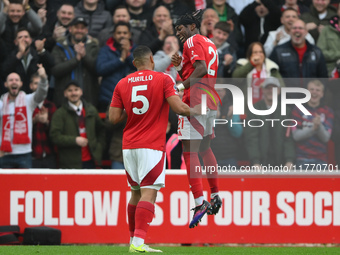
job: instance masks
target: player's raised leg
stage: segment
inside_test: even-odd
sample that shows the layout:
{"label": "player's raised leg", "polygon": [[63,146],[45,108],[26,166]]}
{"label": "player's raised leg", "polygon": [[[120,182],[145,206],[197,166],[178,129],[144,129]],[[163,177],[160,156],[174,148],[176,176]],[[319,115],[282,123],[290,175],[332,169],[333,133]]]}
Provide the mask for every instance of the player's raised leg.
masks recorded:
{"label": "player's raised leg", "polygon": [[219,190],[218,183],[218,179],[217,162],[214,154],[210,146],[210,140],[211,142],[210,135],[209,136],[205,136],[202,141],[200,147],[200,151],[199,153],[201,157],[206,168],[206,171],[207,179],[209,183],[211,194],[210,196],[211,200],[210,199],[211,208],[209,209],[208,210],[207,214],[210,215],[214,214],[215,215],[218,213],[222,205],[222,201],[218,194]]}
{"label": "player's raised leg", "polygon": [[193,228],[196,227],[203,217],[207,212],[210,206],[209,202],[205,201],[203,194],[202,175],[198,153],[198,149],[200,146],[200,140],[182,140],[184,152],[183,153],[184,158],[187,170],[187,175],[190,187],[193,194],[195,203],[194,214],[192,220],[189,225],[189,228]]}

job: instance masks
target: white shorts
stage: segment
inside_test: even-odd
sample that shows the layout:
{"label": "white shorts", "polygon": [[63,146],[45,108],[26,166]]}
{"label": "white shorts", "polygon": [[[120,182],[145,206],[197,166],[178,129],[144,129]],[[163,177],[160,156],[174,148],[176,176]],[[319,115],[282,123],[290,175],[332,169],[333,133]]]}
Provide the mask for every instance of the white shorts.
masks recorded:
{"label": "white shorts", "polygon": [[151,149],[141,148],[143,149],[123,149],[123,158],[129,185],[132,190],[138,190],[141,188],[149,188],[158,190],[162,187],[165,187],[165,152]]}
{"label": "white shorts", "polygon": [[179,116],[178,125],[178,139],[183,140],[202,140],[204,136],[205,137],[210,135],[214,138],[214,128],[213,130],[214,120],[216,117],[217,111],[213,110],[210,110],[206,115],[190,116],[189,118],[185,116]]}

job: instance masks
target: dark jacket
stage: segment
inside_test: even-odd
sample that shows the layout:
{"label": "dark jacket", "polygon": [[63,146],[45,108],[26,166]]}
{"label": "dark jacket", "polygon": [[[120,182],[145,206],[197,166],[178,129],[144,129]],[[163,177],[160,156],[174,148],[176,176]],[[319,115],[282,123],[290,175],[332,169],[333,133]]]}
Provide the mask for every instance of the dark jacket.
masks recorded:
{"label": "dark jacket", "polygon": [[27,28],[30,33],[30,37],[34,38],[38,35],[39,35],[42,29],[43,25],[40,19],[36,13],[32,10],[29,10],[20,20],[19,22],[15,24],[7,16],[7,14],[1,13],[0,24],[0,26],[3,26],[2,22],[6,23],[5,24],[5,28],[3,32],[2,30],[1,36],[5,42],[6,44],[6,49],[10,52],[15,49],[16,46],[15,46],[14,42],[17,30],[22,27]]}
{"label": "dark jacket", "polygon": [[[217,76],[220,77],[231,77],[232,73],[234,70],[236,66],[236,62],[237,58],[235,50],[234,50],[228,42],[225,42],[217,49],[219,61]],[[223,64],[224,60],[224,56],[227,54],[229,54],[233,56],[233,60],[231,64],[227,66],[226,66]]]}
{"label": "dark jacket", "polygon": [[79,17],[84,17],[85,19],[88,23],[88,32],[90,36],[96,37],[102,29],[107,28],[112,26],[112,18],[111,14],[107,11],[105,10],[105,6],[103,1],[100,0],[95,11],[91,13],[84,8],[83,1],[79,2],[75,8],[75,15],[76,17],[81,16]]}
{"label": "dark jacket", "polygon": [[162,50],[162,46],[163,48],[164,41],[162,41],[158,38],[159,34],[154,24],[152,24],[151,27],[145,29],[141,34],[138,41],[138,45],[143,45],[148,46],[151,50],[154,55],[158,50]]}
{"label": "dark jacket", "polygon": [[[334,6],[330,5],[327,8],[327,14],[325,18],[321,20],[319,19],[319,15],[317,11],[313,5],[310,7],[310,11],[305,13],[302,16],[301,14],[301,18],[306,24],[309,23],[315,23],[317,26],[322,25],[328,25],[332,17],[337,14],[337,10]],[[317,27],[316,29],[310,30],[309,31],[310,35],[311,34],[317,44],[317,41],[319,37],[319,31]]]}
{"label": "dark jacket", "polygon": [[175,0],[173,3],[169,4],[167,4],[165,3],[162,0],[158,1],[157,7],[160,6],[164,6],[169,10],[171,18],[173,22],[174,25],[176,22],[181,16],[187,14],[185,13],[190,13],[194,10],[190,10],[190,8],[184,3],[178,0]]}
{"label": "dark jacket", "polygon": [[[290,41],[289,41],[281,45],[276,46],[270,56],[270,59],[274,61],[279,67],[280,72],[282,77],[285,78],[327,78],[328,76],[325,58],[321,50],[317,46],[313,45],[306,41],[307,49],[303,57],[302,64],[299,64],[299,57],[297,52]],[[289,84],[286,85],[289,86]]]}
{"label": "dark jacket", "polygon": [[57,45],[53,48],[52,55],[55,60],[55,65],[52,69],[52,73],[55,78],[54,103],[59,107],[62,103],[64,98],[63,93],[65,85],[71,80],[77,80],[81,84],[83,91],[83,98],[95,106],[97,105],[99,89],[97,75],[95,69],[95,65],[99,49],[98,41],[92,37],[88,36],[85,42],[86,56],[79,61],[76,59],[76,55],[69,37],[58,40]]}
{"label": "dark jacket", "polygon": [[23,83],[22,90],[27,93],[33,93],[29,87],[31,76],[36,73],[38,69],[37,64],[43,64],[44,67],[50,79],[51,70],[54,65],[54,60],[52,56],[48,51],[38,54],[35,48],[31,47],[28,59],[29,61],[26,71],[23,63],[24,59],[18,59],[16,56],[18,50],[12,51],[10,55],[6,59],[6,60],[3,64],[2,70],[5,78],[9,74],[13,72],[18,73]]}
{"label": "dark jacket", "polygon": [[[280,102],[278,102],[277,108],[273,114],[269,116],[259,116],[249,112],[247,114],[247,122],[251,119],[259,119],[263,120],[264,124],[262,127],[251,127],[247,125],[245,130],[246,146],[251,164],[259,164],[268,165],[269,162],[275,162],[275,165],[283,165],[288,162],[293,162],[295,158],[295,145],[292,137],[291,132],[287,132],[287,128],[283,127],[280,122],[284,119],[291,119],[291,113],[288,107],[286,116],[282,116]],[[266,110],[268,109],[263,99],[254,105],[254,108],[260,110]],[[271,122],[264,119],[277,119],[281,121],[274,121],[274,127],[272,128],[274,140],[271,140],[270,134]],[[275,159],[269,157],[269,150],[273,150],[272,155],[275,155]]]}
{"label": "dark jacket", "polygon": [[[81,147],[76,144],[76,137],[81,135],[79,133],[78,116],[75,112],[66,101],[54,114],[50,126],[50,137],[53,143],[58,147],[59,157],[59,164],[60,168],[71,168],[80,169],[82,166],[82,152]],[[100,118],[97,111],[94,106],[84,100],[82,100],[85,111],[85,122],[89,148],[93,159],[100,164],[101,162],[105,141],[105,128],[104,123]]]}
{"label": "dark jacket", "polygon": [[248,46],[253,42],[260,41],[263,45],[267,38],[269,32],[277,29],[281,24],[280,19],[281,15],[281,11],[279,7],[271,0],[262,0],[261,2],[266,6],[269,11],[268,15],[264,17],[264,33],[265,34],[261,35],[260,30],[260,17],[256,14],[255,9],[259,4],[255,1],[245,7],[242,11],[239,16],[240,23],[244,26],[245,30],[245,49],[247,50]]}
{"label": "dark jacket", "polygon": [[[111,101],[114,89],[119,80],[126,76],[131,72],[136,70],[132,63],[133,59],[132,53],[126,59],[124,63],[120,59],[121,55],[121,51],[114,47],[114,41],[112,37],[107,41],[107,44],[100,49],[97,60],[96,68],[98,75],[103,76],[100,88],[100,93],[99,97],[100,103],[105,103],[108,105]],[[134,45],[131,49],[131,53],[135,48]]]}

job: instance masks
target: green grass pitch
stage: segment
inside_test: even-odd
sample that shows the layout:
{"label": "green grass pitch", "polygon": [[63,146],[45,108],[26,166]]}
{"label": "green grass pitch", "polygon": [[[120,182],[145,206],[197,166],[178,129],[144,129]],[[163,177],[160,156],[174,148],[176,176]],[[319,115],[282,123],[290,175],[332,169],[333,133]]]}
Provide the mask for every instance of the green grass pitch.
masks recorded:
{"label": "green grass pitch", "polygon": [[[169,254],[173,255],[180,254],[194,254],[198,255],[203,254],[212,254],[253,255],[304,255],[317,255],[340,254],[340,247],[194,247],[196,246],[188,247],[182,247],[150,246],[162,250],[164,254]],[[84,246],[73,246],[64,245],[60,246],[0,246],[0,255],[40,255],[44,254],[49,255],[109,255],[128,254],[128,246],[92,246],[88,245]]]}

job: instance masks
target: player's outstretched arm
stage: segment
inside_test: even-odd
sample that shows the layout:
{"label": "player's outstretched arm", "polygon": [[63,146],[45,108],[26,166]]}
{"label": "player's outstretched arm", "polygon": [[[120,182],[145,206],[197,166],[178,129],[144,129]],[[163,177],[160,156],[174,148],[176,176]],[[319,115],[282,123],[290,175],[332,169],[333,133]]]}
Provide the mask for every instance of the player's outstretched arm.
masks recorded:
{"label": "player's outstretched arm", "polygon": [[110,107],[109,110],[109,121],[114,124],[116,124],[126,119],[127,118],[127,114],[125,110],[117,107]]}
{"label": "player's outstretched arm", "polygon": [[167,100],[172,110],[177,114],[185,116],[195,115],[199,114],[193,109],[192,109],[186,104],[182,102],[179,96],[175,95],[168,97]]}

